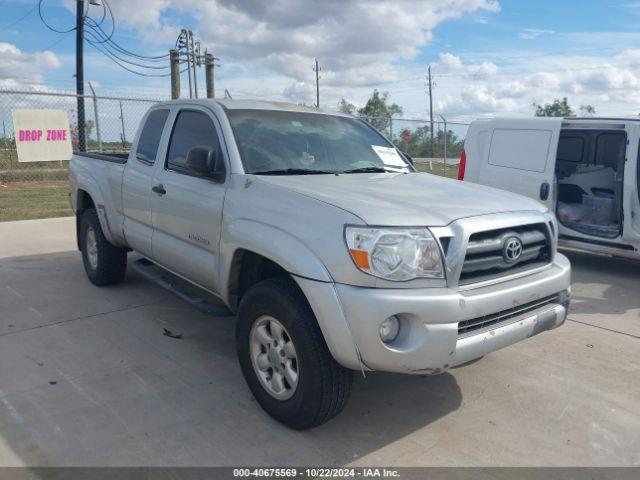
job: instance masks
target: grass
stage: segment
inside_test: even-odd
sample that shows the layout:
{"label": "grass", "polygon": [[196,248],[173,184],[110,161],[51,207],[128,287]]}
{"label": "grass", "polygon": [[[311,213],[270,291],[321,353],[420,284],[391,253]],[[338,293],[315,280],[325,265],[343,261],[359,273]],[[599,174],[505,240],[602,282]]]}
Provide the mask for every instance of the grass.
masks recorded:
{"label": "grass", "polygon": [[[444,165],[443,163],[433,163],[433,170],[429,169],[429,163],[415,163],[414,165],[417,170],[421,172],[429,173],[441,176],[445,176]],[[447,168],[446,177],[450,178],[457,179],[458,173],[458,165],[448,165]]]}
{"label": "grass", "polygon": [[5,221],[50,218],[54,217],[71,216],[73,213],[70,206],[68,194],[69,190],[68,182],[50,182],[42,183],[26,182],[11,184],[4,186],[0,185],[0,222]]}
{"label": "grass", "polygon": [[[48,218],[65,216],[69,216],[73,214],[69,204],[68,193],[69,189],[67,181],[42,181],[38,182],[20,182],[16,183],[10,182],[6,185],[0,184],[0,222],[5,221]],[[428,164],[416,163],[416,167],[419,171],[444,176],[444,165],[440,163],[433,163],[433,170],[429,170]],[[458,166],[447,166],[447,178],[457,178]]]}

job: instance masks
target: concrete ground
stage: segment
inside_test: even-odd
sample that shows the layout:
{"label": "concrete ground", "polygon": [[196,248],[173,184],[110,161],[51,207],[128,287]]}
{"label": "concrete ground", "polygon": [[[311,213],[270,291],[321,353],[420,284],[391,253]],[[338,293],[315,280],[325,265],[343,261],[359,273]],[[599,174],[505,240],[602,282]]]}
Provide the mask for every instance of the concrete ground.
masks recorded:
{"label": "concrete ground", "polygon": [[[574,270],[574,305],[566,325],[495,353],[475,363],[434,377],[375,374],[356,378],[350,403],[338,418],[312,431],[289,431],[262,412],[245,385],[235,356],[233,320],[208,317],[130,271],[124,284],[111,288],[96,288],[87,281],[75,246],[73,218],[0,223],[0,465],[244,465],[248,464],[442,466],[583,466],[640,465],[640,263],[571,253]],[[184,335],[180,341],[162,335],[163,327]]]}

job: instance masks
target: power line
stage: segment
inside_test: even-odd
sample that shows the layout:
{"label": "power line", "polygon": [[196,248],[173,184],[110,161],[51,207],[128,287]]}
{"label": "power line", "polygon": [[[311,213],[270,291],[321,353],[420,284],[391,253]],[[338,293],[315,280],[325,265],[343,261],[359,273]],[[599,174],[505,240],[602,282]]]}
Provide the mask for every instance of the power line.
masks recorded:
{"label": "power line", "polygon": [[[164,74],[157,74],[141,72],[132,69],[120,63],[120,59],[113,56],[107,51],[103,49],[88,39],[88,43],[92,46],[98,51],[107,57],[113,62],[125,70],[129,72],[140,76],[149,77],[154,77],[161,78],[170,76],[170,73]],[[181,73],[187,70],[185,68]]]}
{"label": "power line", "polygon": [[67,30],[59,30],[49,25],[45,19],[42,13],[42,8],[43,0],[39,0],[37,7],[39,17],[43,24],[50,30],[56,33],[66,34],[76,30],[76,27],[73,27]]}
{"label": "power line", "polygon": [[36,10],[37,6],[38,5],[34,5],[31,9],[28,10],[25,14],[14,21],[8,25],[0,28],[4,29],[9,29],[15,26],[24,20],[29,16]]}
{"label": "power line", "polygon": [[[112,49],[116,50],[121,54],[133,57],[146,62],[160,62],[168,58],[168,54],[153,56],[147,56],[135,53],[123,47],[112,39],[116,28],[116,21],[109,3],[107,0],[103,0],[102,4],[103,8],[102,18],[98,21],[89,16],[86,10],[82,18],[84,26],[88,26],[95,35],[93,42],[103,44],[109,44]],[[42,12],[42,8],[44,0],[39,0],[37,6],[31,10],[35,10],[37,7],[39,17],[46,28],[56,33],[64,34],[68,34],[76,29],[76,26],[67,30],[61,30],[50,25],[46,20]],[[111,20],[111,30],[108,34],[101,26],[108,16]],[[150,69],[155,67],[146,66]]]}
{"label": "power line", "polygon": [[89,43],[97,49],[102,52],[106,51],[107,52],[120,61],[141,68],[145,68],[155,70],[165,70],[169,68],[169,65],[157,66],[146,65],[129,60],[118,55],[118,53],[110,49],[109,44],[100,44],[99,42],[95,42],[95,35],[90,31],[84,32],[94,39],[94,40],[87,38],[88,43]]}
{"label": "power line", "polygon": [[107,40],[110,40],[113,36],[115,32],[116,26],[115,18],[112,11],[110,5],[107,0],[102,3],[103,8],[102,11],[102,17],[98,23],[93,19],[87,15],[86,19],[92,20],[97,28],[101,28],[100,27],[106,19],[108,13],[111,20],[111,33],[107,36]]}
{"label": "power line", "polygon": [[72,32],[73,34],[73,30],[71,30],[58,39],[48,46],[41,50],[42,51],[46,51],[56,46],[71,35]]}
{"label": "power line", "polygon": [[99,43],[108,43],[115,49],[124,54],[143,60],[150,62],[155,62],[164,61],[168,58],[169,54],[166,54],[154,56],[148,56],[135,53],[123,47],[112,39],[108,37],[106,33],[93,19],[89,18],[95,24],[85,23],[101,40]]}

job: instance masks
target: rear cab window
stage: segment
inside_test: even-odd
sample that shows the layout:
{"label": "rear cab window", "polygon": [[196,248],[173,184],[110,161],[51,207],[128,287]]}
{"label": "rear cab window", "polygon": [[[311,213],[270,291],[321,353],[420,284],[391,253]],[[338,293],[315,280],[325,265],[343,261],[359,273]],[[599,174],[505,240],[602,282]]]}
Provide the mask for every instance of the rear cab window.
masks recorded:
{"label": "rear cab window", "polygon": [[139,138],[136,153],[136,158],[142,162],[150,165],[155,162],[164,127],[169,114],[169,109],[158,109],[151,112],[148,116]]}

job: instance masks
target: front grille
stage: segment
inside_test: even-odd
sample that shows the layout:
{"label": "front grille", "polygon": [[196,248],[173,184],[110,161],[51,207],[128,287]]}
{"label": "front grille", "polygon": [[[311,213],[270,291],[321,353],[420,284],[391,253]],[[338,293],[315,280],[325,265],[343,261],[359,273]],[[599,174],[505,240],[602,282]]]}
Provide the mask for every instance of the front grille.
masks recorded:
{"label": "front grille", "polygon": [[539,299],[535,301],[485,316],[463,321],[458,323],[458,335],[463,336],[471,332],[480,333],[477,331],[499,324],[505,324],[517,317],[518,317],[552,303],[559,303],[559,295],[556,294]]}
{"label": "front grille", "polygon": [[[475,283],[517,273],[542,266],[550,262],[552,250],[550,233],[545,223],[541,223],[475,233],[470,236],[464,262],[459,281],[460,285]],[[505,242],[514,237],[520,239],[522,246],[522,253],[516,261],[508,262],[504,255]]]}

